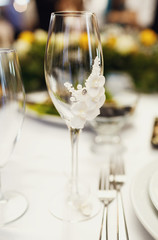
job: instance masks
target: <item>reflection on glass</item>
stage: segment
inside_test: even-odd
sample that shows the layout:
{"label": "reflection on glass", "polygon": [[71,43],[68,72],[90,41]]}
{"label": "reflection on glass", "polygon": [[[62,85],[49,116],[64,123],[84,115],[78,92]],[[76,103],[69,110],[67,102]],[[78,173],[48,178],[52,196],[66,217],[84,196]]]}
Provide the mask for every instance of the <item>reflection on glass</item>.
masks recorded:
{"label": "reflection on glass", "polygon": [[[0,168],[3,168],[7,163],[17,141],[19,137],[24,117],[25,105],[25,95],[23,85],[21,80],[18,59],[15,51],[11,49],[0,49],[0,134]],[[2,193],[0,188],[0,225],[4,225],[17,219],[23,215],[27,208],[27,202],[24,197],[20,194],[13,192]]]}

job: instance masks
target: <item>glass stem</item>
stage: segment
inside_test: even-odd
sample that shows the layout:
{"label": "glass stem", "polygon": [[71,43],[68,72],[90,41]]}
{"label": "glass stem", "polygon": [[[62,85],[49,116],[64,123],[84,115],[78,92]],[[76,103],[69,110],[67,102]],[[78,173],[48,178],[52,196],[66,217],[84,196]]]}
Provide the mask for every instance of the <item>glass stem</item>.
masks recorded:
{"label": "glass stem", "polygon": [[71,168],[71,173],[72,189],[72,193],[78,193],[78,144],[80,129],[76,129],[70,128],[70,132],[71,144],[72,151]]}

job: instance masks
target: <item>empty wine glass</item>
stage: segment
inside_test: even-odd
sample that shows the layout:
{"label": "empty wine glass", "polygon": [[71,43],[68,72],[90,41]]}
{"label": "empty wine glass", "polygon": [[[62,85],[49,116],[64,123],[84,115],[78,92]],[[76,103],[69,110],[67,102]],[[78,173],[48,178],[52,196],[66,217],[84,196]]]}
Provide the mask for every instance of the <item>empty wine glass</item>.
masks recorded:
{"label": "empty wine glass", "polygon": [[85,182],[83,185],[78,181],[78,140],[80,131],[84,126],[87,120],[93,120],[100,112],[100,108],[105,100],[105,91],[104,87],[105,79],[102,74],[103,70],[103,58],[96,16],[89,12],[73,12],[60,12],[52,13],[49,28],[45,60],[45,73],[48,90],[51,98],[55,106],[66,123],[70,132],[72,151],[71,174],[69,182],[66,189],[52,199],[50,210],[53,215],[60,219],[72,222],[80,221],[88,219],[94,216],[99,211],[99,202],[88,190],[85,186]]}
{"label": "empty wine glass", "polygon": [[123,148],[120,143],[121,143],[120,133],[124,126],[131,121],[134,112],[139,98],[139,95],[135,89],[134,83],[132,78],[127,73],[121,72],[110,72],[106,77],[106,82],[105,86],[106,92],[106,100],[104,104],[100,110],[100,115],[96,117],[93,121],[89,122],[95,133],[95,135],[91,147],[92,151],[96,153],[102,153],[100,154],[106,153],[106,157],[112,152],[117,149]]}
{"label": "empty wine glass", "polygon": [[[17,141],[18,140],[24,117],[25,103],[25,95],[23,85],[21,80],[18,59],[15,50],[11,49],[0,49],[0,134],[0,167],[1,169],[6,165]],[[0,188],[0,225],[4,225],[17,219],[22,216],[25,212],[27,208],[28,204],[24,196],[16,192],[9,192],[3,193]]]}

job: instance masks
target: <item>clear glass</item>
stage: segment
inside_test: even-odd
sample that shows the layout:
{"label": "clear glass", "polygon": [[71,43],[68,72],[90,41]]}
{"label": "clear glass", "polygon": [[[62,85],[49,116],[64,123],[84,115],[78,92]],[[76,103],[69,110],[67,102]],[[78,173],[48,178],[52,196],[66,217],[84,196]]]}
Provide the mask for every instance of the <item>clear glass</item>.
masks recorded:
{"label": "clear glass", "polygon": [[[99,33],[96,16],[89,12],[55,12],[57,13],[52,13],[50,23],[48,34],[48,38],[46,50],[45,63],[45,74],[47,87],[51,98],[56,108],[66,123],[70,132],[70,136],[72,149],[71,174],[68,186],[65,192],[59,194],[52,200],[52,204],[50,210],[53,215],[60,219],[72,222],[81,221],[88,219],[96,215],[100,205],[96,197],[92,196],[88,190],[78,180],[78,142],[79,134],[83,126],[80,125],[81,118],[84,114],[84,109],[80,109],[80,116],[76,117],[72,125],[71,119],[75,116],[72,110],[73,100],[70,93],[66,87],[65,83],[71,84],[74,89],[85,87],[85,82],[92,72],[96,56],[99,60],[100,73],[102,76],[103,68],[103,59]],[[85,89],[82,92],[83,96],[87,92]],[[105,94],[105,89],[102,90]]]}
{"label": "clear glass", "polygon": [[[0,169],[2,169],[7,163],[12,153],[16,143],[20,135],[20,131],[23,123],[25,108],[25,97],[24,88],[21,80],[18,59],[16,53],[13,49],[0,49],[0,134]],[[24,196],[16,192],[9,192],[3,193],[0,187],[0,225],[4,225],[15,220],[19,218],[24,214],[26,210],[28,205],[27,201]]]}
{"label": "clear glass", "polygon": [[121,139],[120,136],[120,132],[126,124],[130,124],[130,121],[132,121],[132,117],[136,107],[140,95],[136,91],[134,85],[133,80],[127,73],[121,72],[110,72],[106,77],[106,82],[105,86],[106,92],[106,96],[107,98],[103,106],[101,107],[100,114],[97,118],[90,122],[90,124],[95,132],[95,136],[92,143],[91,148],[93,152],[102,154],[105,153],[107,158],[117,149],[120,148]]}

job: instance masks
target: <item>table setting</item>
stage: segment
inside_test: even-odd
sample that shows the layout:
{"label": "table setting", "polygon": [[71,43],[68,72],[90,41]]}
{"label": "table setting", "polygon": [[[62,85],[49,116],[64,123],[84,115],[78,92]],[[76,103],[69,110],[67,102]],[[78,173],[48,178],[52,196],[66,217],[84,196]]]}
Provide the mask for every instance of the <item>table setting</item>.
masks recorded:
{"label": "table setting", "polygon": [[[88,12],[52,12],[49,28],[44,60],[45,78],[47,89],[41,92],[24,93],[24,89],[18,63],[18,56],[15,50],[7,49],[0,50],[0,95],[1,99],[0,110],[2,117],[1,130],[3,134],[1,140],[2,151],[1,170],[1,179],[2,193],[0,199],[0,239],[6,240],[41,239],[91,239],[106,240],[110,239],[125,240],[133,239],[146,240],[158,240],[158,155],[156,147],[152,143],[154,130],[154,137],[157,132],[154,121],[158,115],[157,105],[158,99],[158,94],[138,93],[133,84],[129,74],[114,72],[104,77],[103,68],[106,64],[106,60],[103,54],[99,30],[95,14]],[[12,192],[13,204],[9,197],[8,192]],[[11,54],[16,55],[14,62]],[[6,150],[3,155],[4,145]],[[16,196],[20,196],[16,201]]]}

